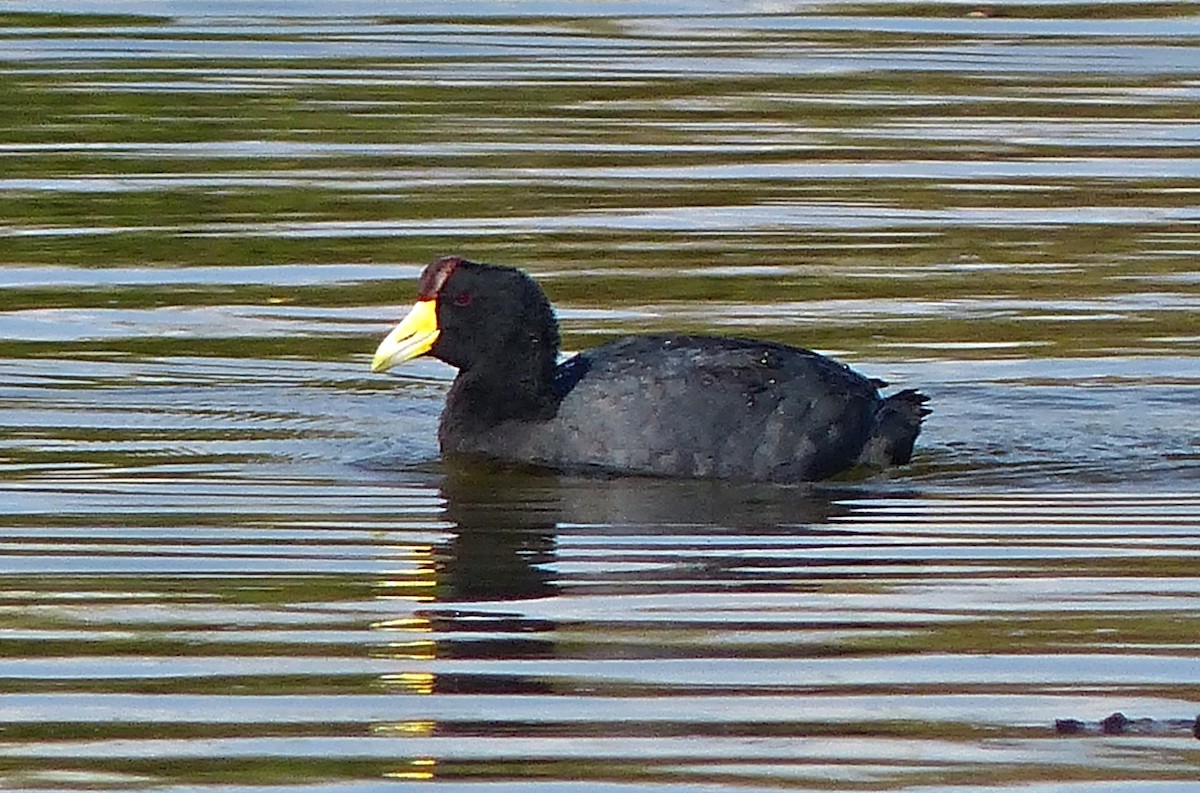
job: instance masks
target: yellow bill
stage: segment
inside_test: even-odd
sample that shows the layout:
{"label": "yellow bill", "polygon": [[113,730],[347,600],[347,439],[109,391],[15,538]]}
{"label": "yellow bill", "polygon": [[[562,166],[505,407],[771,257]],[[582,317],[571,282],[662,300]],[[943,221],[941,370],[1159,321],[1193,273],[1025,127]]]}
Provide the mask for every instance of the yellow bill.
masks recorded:
{"label": "yellow bill", "polygon": [[417,302],[403,320],[385,337],[376,350],[371,367],[373,373],[383,372],[394,366],[429,352],[441,332],[437,323],[437,304],[434,298]]}

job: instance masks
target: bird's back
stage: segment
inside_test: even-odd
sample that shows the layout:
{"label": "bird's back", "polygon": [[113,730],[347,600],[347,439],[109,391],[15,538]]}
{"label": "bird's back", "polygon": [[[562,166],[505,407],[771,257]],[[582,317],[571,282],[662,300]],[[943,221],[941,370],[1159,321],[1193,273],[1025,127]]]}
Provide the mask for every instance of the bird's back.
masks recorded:
{"label": "bird's back", "polygon": [[638,474],[785,481],[821,479],[854,465],[870,436],[881,401],[874,383],[839,363],[809,351],[768,342],[691,336],[654,336],[623,339],[580,354],[559,367],[556,384],[561,397],[555,417],[543,420],[508,421],[480,431],[446,431],[456,424],[443,424],[443,450],[566,469],[598,469]]}

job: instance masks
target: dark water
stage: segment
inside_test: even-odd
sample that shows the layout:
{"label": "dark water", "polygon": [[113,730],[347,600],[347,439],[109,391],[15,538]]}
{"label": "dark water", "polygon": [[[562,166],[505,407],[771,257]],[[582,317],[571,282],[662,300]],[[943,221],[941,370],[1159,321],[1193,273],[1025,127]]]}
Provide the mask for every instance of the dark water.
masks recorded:
{"label": "dark water", "polygon": [[[41,4],[3,0],[0,16],[0,786],[23,789],[421,788],[570,791],[866,790],[1195,791],[1200,745],[1181,724],[1200,713],[1200,187],[1200,18],[1193,4],[948,5],[752,3],[599,3],[446,3],[108,2]],[[756,335],[832,352],[868,374],[927,391],[935,408],[912,466],[870,479],[802,488],[449,471],[438,462],[433,432],[450,369],[421,361],[383,378],[366,371],[376,341],[405,308],[421,265],[449,252],[527,267],[558,303],[569,349],[644,329]],[[1059,736],[1056,718],[1096,721],[1115,711],[1158,720],[1145,734]]]}

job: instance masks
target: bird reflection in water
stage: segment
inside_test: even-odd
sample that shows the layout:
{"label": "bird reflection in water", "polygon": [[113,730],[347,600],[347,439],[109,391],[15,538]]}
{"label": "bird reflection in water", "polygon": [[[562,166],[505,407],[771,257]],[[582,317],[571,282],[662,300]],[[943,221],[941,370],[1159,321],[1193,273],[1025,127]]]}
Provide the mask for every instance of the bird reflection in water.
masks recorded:
{"label": "bird reflection in water", "polygon": [[[425,551],[417,571],[423,584],[392,589],[394,598],[408,600],[410,615],[377,624],[380,630],[400,632],[404,638],[388,644],[382,652],[402,668],[379,679],[385,689],[396,695],[396,720],[374,726],[374,734],[416,740],[410,747],[436,754],[426,739],[476,737],[483,722],[436,719],[440,697],[448,695],[513,696],[572,694],[547,676],[493,671],[469,662],[570,659],[581,653],[578,637],[564,646],[561,627],[542,606],[521,608],[520,603],[554,598],[565,593],[560,554],[563,544],[579,553],[578,537],[589,547],[594,539],[624,535],[633,542],[622,546],[634,553],[650,534],[670,543],[672,534],[706,535],[795,533],[809,531],[850,510],[838,498],[846,493],[835,489],[624,477],[598,478],[551,476],[534,472],[473,467],[447,470],[440,489],[446,505],[442,517],[453,535]],[[428,754],[404,760],[389,776],[406,779],[455,778],[455,771]],[[626,587],[654,585],[643,570],[632,584],[617,567],[587,591],[618,598]],[[663,560],[661,575],[673,583],[709,573],[695,568],[698,557],[681,561],[671,557]],[[724,556],[706,557],[719,566]]]}
{"label": "bird reflection in water", "polygon": [[[554,623],[490,604],[551,597],[559,591],[552,570],[558,514],[552,497],[537,487],[518,486],[523,478],[478,471],[448,474],[441,491],[446,503],[444,519],[453,525],[451,539],[430,548],[413,576],[405,576],[402,588],[384,581],[389,596],[416,602],[413,616],[376,623],[377,630],[403,633],[406,639],[388,643],[382,654],[393,659],[422,663],[439,659],[525,659],[554,657]],[[517,676],[443,673],[408,669],[380,676],[380,684],[390,692],[418,699],[402,705],[420,713],[424,696],[452,694],[520,695],[553,693],[549,683]],[[460,734],[464,726],[417,717],[373,725],[373,734],[407,738],[442,737]],[[416,757],[385,773],[387,778],[416,780],[436,778],[437,760],[431,757]],[[534,483],[547,480],[533,476]]]}

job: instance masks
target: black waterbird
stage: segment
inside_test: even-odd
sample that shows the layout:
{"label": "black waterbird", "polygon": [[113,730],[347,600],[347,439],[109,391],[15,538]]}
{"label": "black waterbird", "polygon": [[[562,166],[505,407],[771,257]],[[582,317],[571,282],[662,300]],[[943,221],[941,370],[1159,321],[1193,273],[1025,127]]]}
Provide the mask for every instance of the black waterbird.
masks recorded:
{"label": "black waterbird", "polygon": [[883,383],[861,376],[842,363],[808,350],[765,341],[686,335],[633,336],[596,347],[558,364],[559,330],[551,305],[536,282],[520,270],[448,257],[433,262],[420,275],[417,304],[378,346],[371,369],[376,372],[428,353],[458,369],[439,422],[438,436],[443,456],[476,458],[569,471],[787,482],[821,480],[860,465],[878,468],[908,463],[926,408],[927,397],[912,389],[885,398],[878,392]]}

